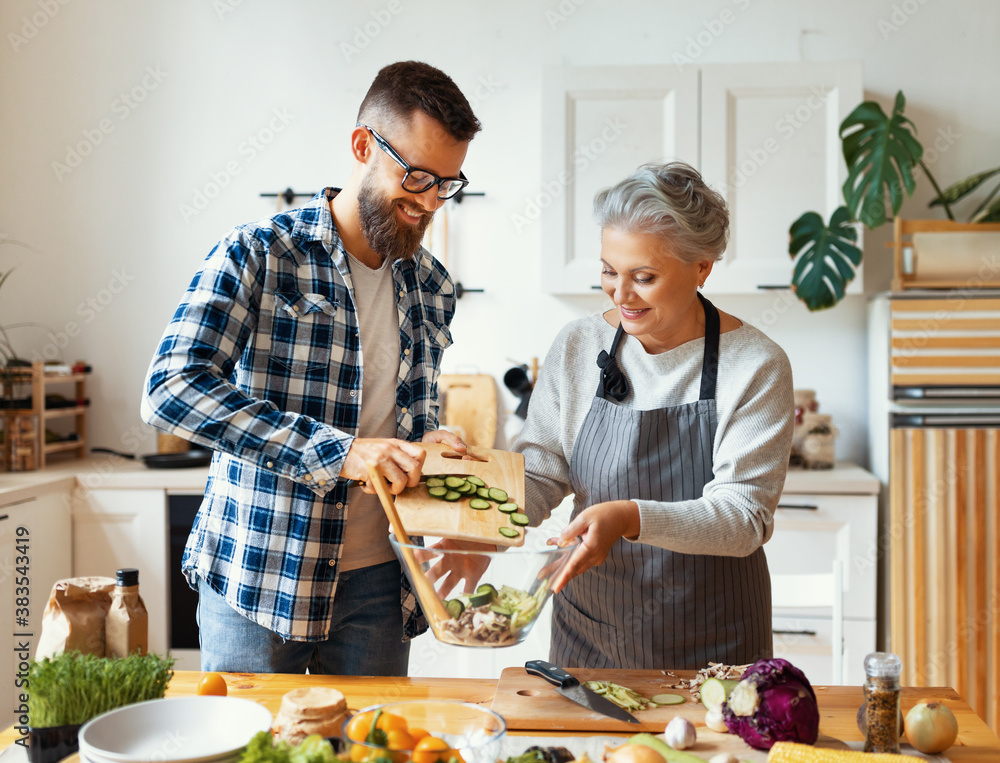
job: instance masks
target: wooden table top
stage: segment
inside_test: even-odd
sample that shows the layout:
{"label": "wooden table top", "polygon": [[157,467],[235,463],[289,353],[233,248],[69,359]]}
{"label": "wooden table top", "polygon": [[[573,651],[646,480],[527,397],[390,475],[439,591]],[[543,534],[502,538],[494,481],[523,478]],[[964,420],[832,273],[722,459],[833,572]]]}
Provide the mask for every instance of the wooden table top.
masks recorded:
{"label": "wooden table top", "polygon": [[[274,714],[278,712],[282,696],[291,689],[306,686],[332,686],[344,693],[351,709],[387,702],[414,699],[456,699],[488,706],[492,702],[497,684],[495,679],[324,676],[276,674],[225,674],[230,695],[258,701]],[[945,753],[952,763],[1000,761],[1000,740],[955,691],[949,688],[903,688],[903,714],[921,699],[943,700],[956,716],[960,730],[958,742]],[[845,741],[862,740],[856,725],[856,712],[862,700],[861,687],[815,687],[821,714],[820,730],[824,734]],[[176,671],[167,691],[167,697],[194,694],[202,674],[195,671]],[[0,734],[0,749],[5,748],[18,737],[12,726]],[[560,736],[559,732],[544,732],[548,736]],[[512,735],[537,733],[510,731]],[[677,671],[683,677],[685,672]]]}

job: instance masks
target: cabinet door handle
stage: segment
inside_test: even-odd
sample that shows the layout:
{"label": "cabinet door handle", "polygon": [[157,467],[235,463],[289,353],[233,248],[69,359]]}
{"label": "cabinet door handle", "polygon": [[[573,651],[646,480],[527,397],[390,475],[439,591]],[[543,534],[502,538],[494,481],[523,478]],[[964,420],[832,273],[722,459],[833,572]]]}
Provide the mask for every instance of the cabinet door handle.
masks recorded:
{"label": "cabinet door handle", "polygon": [[778,509],[799,510],[818,511],[819,506],[814,504],[798,504],[780,503],[777,506]]}
{"label": "cabinet door handle", "polygon": [[773,629],[772,632],[775,635],[793,635],[813,637],[817,636],[817,632],[813,630],[783,630]]}

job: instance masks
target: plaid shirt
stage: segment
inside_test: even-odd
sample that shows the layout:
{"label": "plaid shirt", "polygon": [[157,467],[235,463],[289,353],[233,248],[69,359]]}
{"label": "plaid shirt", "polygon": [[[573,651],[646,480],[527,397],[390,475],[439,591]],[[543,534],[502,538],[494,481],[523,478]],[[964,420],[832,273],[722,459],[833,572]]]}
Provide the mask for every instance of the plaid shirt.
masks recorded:
{"label": "plaid shirt", "polygon": [[[185,549],[182,566],[191,587],[201,577],[237,611],[284,638],[311,642],[327,638],[344,531],[348,483],[338,476],[359,427],[363,362],[350,268],[327,203],[338,191],[328,187],[303,207],[234,229],[213,249],[187,291],[163,337],[148,372],[142,406],[143,420],[215,450],[204,499]],[[397,292],[400,351],[396,397],[397,437],[418,442],[424,433],[437,428],[437,387],[442,351],[452,343],[449,327],[455,305],[453,282],[440,264],[421,248],[414,259],[391,264]],[[411,638],[427,626],[404,575],[401,596],[404,631]]]}

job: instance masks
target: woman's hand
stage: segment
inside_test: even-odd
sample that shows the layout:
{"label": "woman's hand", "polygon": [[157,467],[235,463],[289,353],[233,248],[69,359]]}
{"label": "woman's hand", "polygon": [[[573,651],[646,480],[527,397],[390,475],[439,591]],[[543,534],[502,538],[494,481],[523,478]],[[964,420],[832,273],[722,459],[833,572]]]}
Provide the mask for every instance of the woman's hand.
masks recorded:
{"label": "woman's hand", "polygon": [[553,584],[553,592],[559,592],[570,579],[603,562],[614,544],[622,537],[636,538],[640,530],[639,509],[635,501],[612,501],[593,505],[585,509],[561,532],[560,537],[548,540],[549,545],[563,544],[578,536],[581,542],[569,561]]}
{"label": "woman's hand", "polygon": [[[490,558],[485,552],[496,552],[497,545],[450,539],[443,539],[427,548],[429,552],[435,549],[447,549],[484,552],[480,554],[453,554],[441,555],[438,561],[426,570],[427,578],[435,585],[439,596],[443,599],[464,580],[465,584],[463,593],[469,594],[474,592],[483,574],[490,564]],[[415,551],[415,556],[420,560],[435,556],[427,552]]]}

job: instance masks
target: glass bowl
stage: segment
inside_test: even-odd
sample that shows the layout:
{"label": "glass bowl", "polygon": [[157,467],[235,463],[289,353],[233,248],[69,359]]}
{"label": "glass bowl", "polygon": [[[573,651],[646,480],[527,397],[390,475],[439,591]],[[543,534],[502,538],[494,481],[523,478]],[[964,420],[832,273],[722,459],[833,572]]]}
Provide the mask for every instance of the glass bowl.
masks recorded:
{"label": "glass bowl", "polygon": [[[459,763],[495,763],[500,757],[501,749],[506,732],[506,723],[501,716],[489,709],[474,704],[457,701],[433,700],[420,700],[371,706],[361,710],[344,724],[341,741],[343,746],[342,757],[347,757],[355,763],[387,758],[394,763],[447,763],[453,758]],[[370,728],[369,718],[379,711],[379,726],[389,732],[389,748],[351,738],[349,731],[353,722],[360,716],[365,718],[361,728]],[[427,732],[424,743],[417,739],[416,744],[408,744],[404,735],[417,728]],[[430,737],[443,741],[439,744],[427,744]]]}
{"label": "glass bowl", "polygon": [[[578,539],[562,547],[542,545],[535,547],[509,548],[504,551],[481,551],[429,548],[404,544],[390,534],[390,543],[409,579],[436,638],[443,643],[463,646],[492,648],[512,646],[524,641],[552,593],[551,584],[566,564],[579,544]],[[413,560],[425,581],[416,580],[407,557]],[[430,607],[429,596],[436,596],[443,607]],[[442,612],[440,617],[433,616],[435,611]]]}

